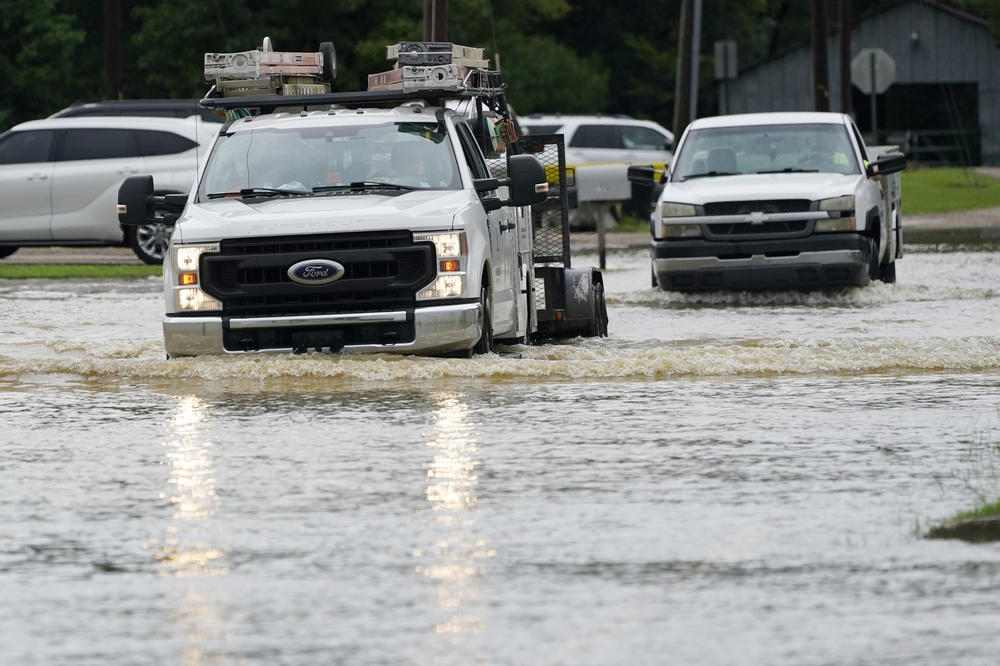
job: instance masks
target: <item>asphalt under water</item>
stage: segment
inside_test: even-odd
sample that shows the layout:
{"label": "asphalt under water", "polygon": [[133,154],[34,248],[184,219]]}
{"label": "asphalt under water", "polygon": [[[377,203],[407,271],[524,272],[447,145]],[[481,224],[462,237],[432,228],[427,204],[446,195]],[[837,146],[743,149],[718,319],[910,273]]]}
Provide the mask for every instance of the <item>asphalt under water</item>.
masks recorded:
{"label": "asphalt under water", "polygon": [[898,284],[816,293],[678,295],[649,289],[648,259],[642,251],[613,254],[606,274],[611,336],[515,349],[469,360],[382,356],[270,355],[164,360],[159,328],[162,307],[158,281],[0,281],[0,489],[5,537],[0,542],[0,663],[54,664],[233,663],[454,664],[995,664],[1000,653],[1000,546],[920,539],[928,525],[1000,494],[1000,252],[922,252],[901,260]]}

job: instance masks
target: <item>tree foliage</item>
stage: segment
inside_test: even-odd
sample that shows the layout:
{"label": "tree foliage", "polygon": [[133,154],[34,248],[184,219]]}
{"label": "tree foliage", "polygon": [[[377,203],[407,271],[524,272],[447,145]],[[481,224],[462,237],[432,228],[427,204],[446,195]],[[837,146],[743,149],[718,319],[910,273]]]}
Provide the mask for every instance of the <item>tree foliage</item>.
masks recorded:
{"label": "tree foliage", "polygon": [[[671,126],[677,61],[676,52],[680,0],[648,0],[636,3],[610,3],[599,0],[449,0],[448,34],[451,41],[483,47],[505,73],[510,101],[519,112],[588,112],[625,113]],[[368,73],[386,69],[385,44],[422,38],[422,3],[415,0],[339,0],[320,4],[313,0],[121,0],[122,98],[201,97],[207,86],[202,74],[203,52],[252,50],[268,34],[278,50],[316,50],[322,41],[334,41],[338,57],[338,89],[362,89]],[[5,39],[0,68],[5,84],[0,91],[0,130],[27,119],[44,117],[73,102],[98,100],[103,95],[103,0],[0,0],[0,21]],[[741,65],[748,65],[810,40],[811,3],[803,0],[703,0],[700,79],[702,112],[713,111],[712,42],[722,39],[737,40]],[[996,35],[1000,35],[1000,3],[995,0],[952,0],[952,5],[989,19]],[[852,0],[855,16],[904,0]],[[838,0],[828,0],[830,29],[836,29]]]}

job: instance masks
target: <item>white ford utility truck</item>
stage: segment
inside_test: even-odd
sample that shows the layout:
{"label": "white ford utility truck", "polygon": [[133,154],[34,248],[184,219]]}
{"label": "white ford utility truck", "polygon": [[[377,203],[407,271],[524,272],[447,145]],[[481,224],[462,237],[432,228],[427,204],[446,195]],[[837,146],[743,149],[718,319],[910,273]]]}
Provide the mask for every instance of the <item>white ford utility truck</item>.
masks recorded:
{"label": "white ford utility truck", "polygon": [[899,170],[906,168],[904,155],[867,147],[851,117],[834,113],[793,112],[735,115],[698,119],[686,127],[673,160],[663,177],[663,187],[650,219],[653,286],[675,291],[799,289],[866,285],[872,280],[895,282],[895,260],[902,256]]}
{"label": "white ford utility truck", "polygon": [[[463,356],[495,350],[495,344],[607,333],[602,275],[597,268],[570,268],[562,144],[536,137],[516,140],[499,74],[483,68],[480,50],[455,45],[453,52],[406,42],[388,48],[390,59],[406,54],[407,64],[370,76],[368,91],[331,92],[333,46],[326,42],[317,53],[275,53],[266,39],[260,50],[233,54],[206,54],[206,78],[215,81],[201,105],[226,112],[227,117],[189,195],[157,196],[150,176],[126,179],[119,194],[118,217],[124,226],[160,221],[174,225],[163,274],[166,313],[162,324],[168,357],[272,351],[384,352]],[[549,155],[546,168],[537,158]]]}

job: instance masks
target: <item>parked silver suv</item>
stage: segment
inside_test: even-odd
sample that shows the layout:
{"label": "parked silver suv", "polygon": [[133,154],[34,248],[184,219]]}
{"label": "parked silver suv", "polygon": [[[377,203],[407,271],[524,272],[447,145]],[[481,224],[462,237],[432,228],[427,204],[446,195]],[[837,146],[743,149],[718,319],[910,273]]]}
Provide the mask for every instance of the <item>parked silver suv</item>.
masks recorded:
{"label": "parked silver suv", "polygon": [[216,134],[218,125],[209,125],[196,116],[186,118],[93,116],[50,118],[22,123],[0,135],[0,257],[6,257],[22,246],[92,246],[127,245],[145,263],[161,263],[170,232],[160,224],[122,230],[115,211],[118,188],[127,175],[153,173],[160,193],[188,193],[195,178],[200,158]]}

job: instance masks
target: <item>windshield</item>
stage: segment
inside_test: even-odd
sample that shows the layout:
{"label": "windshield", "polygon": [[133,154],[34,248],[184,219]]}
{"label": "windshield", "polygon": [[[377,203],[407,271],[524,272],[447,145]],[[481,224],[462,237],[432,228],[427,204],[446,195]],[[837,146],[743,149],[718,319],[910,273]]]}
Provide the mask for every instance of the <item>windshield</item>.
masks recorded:
{"label": "windshield", "polygon": [[850,174],[861,173],[846,128],[842,125],[817,123],[716,128],[707,128],[690,131],[676,159],[672,180],[739,174],[813,172]]}
{"label": "windshield", "polygon": [[262,128],[220,136],[209,158],[199,189],[199,200],[221,196],[226,193],[237,197],[240,192],[279,195],[328,195],[373,190],[364,188],[350,188],[351,183],[388,183],[405,186],[396,190],[372,188],[380,193],[408,191],[412,189],[459,189],[461,182],[451,145],[445,132],[438,131],[437,123],[391,123],[344,125],[288,129]]}

